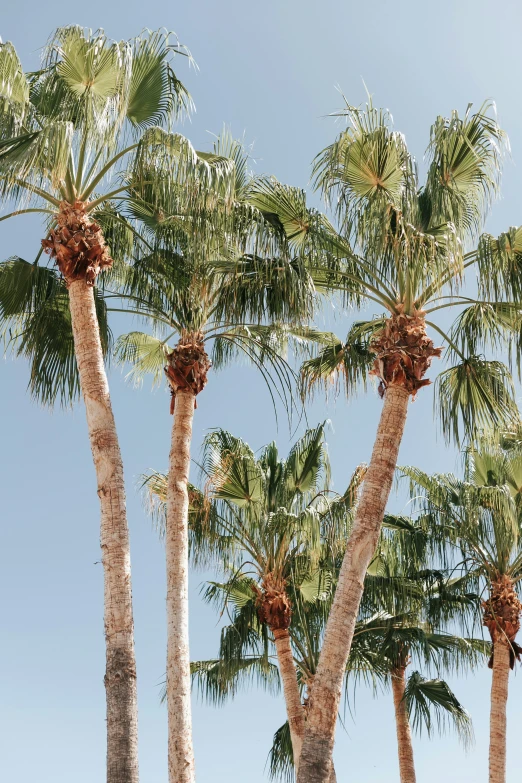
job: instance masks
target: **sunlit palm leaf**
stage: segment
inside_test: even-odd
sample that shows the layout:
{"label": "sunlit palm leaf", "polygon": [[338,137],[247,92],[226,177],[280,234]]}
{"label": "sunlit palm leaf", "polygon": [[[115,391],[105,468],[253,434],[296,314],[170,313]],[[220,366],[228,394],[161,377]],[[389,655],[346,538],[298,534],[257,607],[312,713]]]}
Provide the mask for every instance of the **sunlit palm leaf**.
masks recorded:
{"label": "sunlit palm leaf", "polygon": [[332,335],[331,344],[322,350],[317,356],[305,361],[301,368],[301,379],[303,394],[311,395],[317,386],[323,386],[327,392],[332,386],[337,394],[340,385],[344,382],[347,396],[351,396],[359,387],[365,388],[368,376],[374,360],[374,356],[368,348],[373,333],[382,327],[382,319],[376,319],[369,322],[357,322],[353,325],[344,342]]}
{"label": "sunlit palm leaf", "polygon": [[[69,297],[64,283],[55,271],[16,258],[0,264],[0,332],[7,350],[14,355],[26,358],[30,364],[30,375],[29,388],[33,396],[44,404],[51,405],[58,402],[66,407],[79,398],[80,391],[69,308]],[[108,358],[112,343],[112,336],[108,326],[106,304],[95,288],[95,301],[104,356]]]}
{"label": "sunlit palm leaf", "polygon": [[[478,355],[480,351],[488,348],[499,350],[507,346],[511,354],[514,350],[518,364],[519,350],[522,334],[522,310],[519,304],[501,301],[492,303],[486,302],[477,302],[464,309],[453,324],[450,334],[451,341],[459,346],[466,355]],[[455,352],[452,353],[450,346],[449,352],[456,356]]]}
{"label": "sunlit palm leaf", "polygon": [[191,662],[191,668],[192,684],[203,700],[212,705],[221,705],[229,698],[234,698],[240,689],[246,686],[255,685],[263,687],[270,693],[277,694],[280,688],[279,673],[276,665],[263,656],[252,656],[241,659],[224,660],[223,658],[212,660]]}
{"label": "sunlit palm leaf", "polygon": [[498,188],[501,153],[507,138],[491,114],[492,104],[486,103],[473,115],[469,106],[463,119],[454,111],[449,119],[439,117],[432,127],[429,149],[432,160],[427,179],[427,192],[430,198],[432,211],[431,222],[436,224],[445,221],[452,221],[456,226],[462,238],[479,227],[485,211]]}
{"label": "sunlit palm leaf", "polygon": [[29,87],[16,51],[11,43],[0,43],[0,139],[9,138],[18,133],[28,110],[29,94]]}
{"label": "sunlit palm leaf", "polygon": [[375,109],[371,104],[365,112],[348,105],[339,115],[346,117],[348,128],[340,134],[336,142],[325,150],[316,160],[314,168],[316,183],[326,192],[337,188],[346,204],[370,199],[380,193],[385,193],[392,199],[400,199],[401,192],[407,180],[409,160],[403,137],[391,130],[391,118],[386,111]]}
{"label": "sunlit palm leaf", "polygon": [[[438,679],[432,680],[426,680],[417,672],[413,672],[408,679],[404,696],[411,722],[414,729],[420,734],[424,726],[429,736],[433,733],[435,728],[442,733],[451,725],[456,729],[459,737],[465,746],[470,745],[473,740],[473,732],[471,719],[468,713],[451,690],[446,682]],[[433,712],[436,718],[431,717]]]}
{"label": "sunlit palm leaf", "polygon": [[166,342],[148,334],[140,332],[131,332],[119,337],[115,346],[115,358],[118,364],[131,364],[132,368],[127,376],[136,384],[141,384],[146,375],[152,375],[153,384],[158,384],[163,375],[167,355],[171,350]]}
{"label": "sunlit palm leaf", "polygon": [[234,163],[226,158],[212,158],[210,162],[196,152],[189,140],[180,134],[169,133],[158,127],[147,129],[141,139],[131,164],[131,188],[139,193],[144,186],[142,197],[167,217],[174,214],[190,215],[192,232],[196,226],[195,219],[198,214],[204,214],[217,207],[222,199],[224,207],[231,197],[234,187]]}
{"label": "sunlit palm leaf", "polygon": [[60,182],[64,180],[71,153],[73,140],[73,125],[67,122],[58,121],[44,125],[42,130],[4,140],[0,148],[0,170],[3,175],[0,187],[5,196],[20,196],[24,192],[18,181],[26,181],[28,186],[24,191],[30,193],[32,189],[40,186],[43,178],[47,178],[56,190]]}
{"label": "sunlit palm leaf", "polygon": [[[249,189],[248,202],[261,211],[267,220],[273,224],[274,228],[281,230],[289,243],[296,249],[302,248],[306,243],[310,235],[311,225],[314,221],[321,220],[321,216],[313,212],[308,208],[304,191],[281,184],[275,178],[259,177],[254,179]],[[333,236],[334,232],[324,217],[322,226],[323,230],[330,230]]]}
{"label": "sunlit palm leaf", "polygon": [[247,444],[223,430],[217,430],[209,434],[205,440],[203,465],[206,472],[211,479],[213,496],[222,500],[226,500],[240,507],[259,503],[262,497],[263,485],[262,474],[254,458],[253,454]]}
{"label": "sunlit palm leaf", "polygon": [[477,250],[477,259],[480,272],[479,281],[480,291],[485,298],[493,297],[503,300],[512,298],[516,302],[520,301],[522,293],[522,227],[513,227],[496,237],[484,233],[480,238]]}
{"label": "sunlit palm leaf", "polygon": [[314,283],[303,259],[265,256],[250,254],[231,255],[227,257],[215,258],[210,265],[210,270],[216,273],[218,287],[215,306],[215,315],[217,319],[264,321],[268,318],[272,320],[283,321],[296,320],[296,315],[304,319],[311,316],[316,305]]}
{"label": "sunlit palm leaf", "polygon": [[284,477],[287,489],[290,494],[299,493],[306,501],[316,495],[319,490],[320,486],[328,485],[330,480],[330,465],[324,435],[325,424],[323,423],[313,430],[309,430],[294,446],[291,450],[286,461]]}
{"label": "sunlit palm leaf", "polygon": [[192,108],[192,102],[189,93],[176,76],[170,65],[171,56],[176,53],[184,54],[190,58],[190,53],[178,43],[172,45],[169,41],[169,35],[160,30],[141,36],[133,40],[132,74],[130,81],[127,108],[127,117],[133,125],[143,128],[152,125],[160,124],[171,116],[175,116],[182,112],[189,112]]}
{"label": "sunlit palm leaf", "polygon": [[519,416],[514,396],[514,388],[511,376],[506,366],[499,361],[488,361],[477,356],[472,356],[461,363],[442,372],[437,378],[435,404],[437,412],[440,417],[442,431],[448,441],[453,437],[459,444],[463,437],[469,437],[479,431],[491,431],[496,428],[506,431],[517,424]]}
{"label": "sunlit palm leaf", "polygon": [[273,742],[267,761],[268,765],[268,774],[270,779],[276,781],[282,781],[282,783],[291,783],[295,778],[293,752],[290,730],[288,720],[274,733]]}

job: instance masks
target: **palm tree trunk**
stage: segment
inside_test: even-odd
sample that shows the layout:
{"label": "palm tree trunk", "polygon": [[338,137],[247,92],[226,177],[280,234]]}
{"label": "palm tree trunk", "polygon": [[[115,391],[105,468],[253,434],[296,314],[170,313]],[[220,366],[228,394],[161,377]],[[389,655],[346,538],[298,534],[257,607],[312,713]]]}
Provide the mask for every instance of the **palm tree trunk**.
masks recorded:
{"label": "palm tree trunk", "polygon": [[273,631],[277,656],[284,694],[287,714],[291,736],[295,771],[297,771],[300,757],[305,725],[304,710],[299,690],[288,629],[274,629]]}
{"label": "palm tree trunk", "polygon": [[490,736],[489,765],[489,783],[505,783],[506,779],[506,709],[508,694],[508,684],[510,668],[510,645],[504,637],[499,637],[494,643],[493,665],[491,695]]}
{"label": "palm tree trunk", "polygon": [[189,508],[188,485],[192,431],[195,401],[195,395],[191,388],[178,389],[175,398],[174,416],[172,432],[167,495],[166,544],[167,590],[167,672],[166,687],[168,714],[168,763],[170,783],[193,783],[195,779],[194,759],[192,742],[191,691],[188,615],[188,513]]}
{"label": "palm tree trunk", "polygon": [[393,670],[391,679],[395,713],[400,775],[400,783],[416,783],[411,730],[406,704],[404,697],[406,683],[405,680],[405,671],[404,666]]}
{"label": "palm tree trunk", "polygon": [[357,614],[363,590],[366,571],[375,551],[391,487],[405,425],[410,394],[402,387],[391,385],[387,388],[372,455],[365,478],[352,532],[349,539],[331,611],[328,620],[324,641],[314,682],[312,700],[307,718],[298,774],[297,783],[327,783],[329,778],[336,723],[344,674],[351,646]]}
{"label": "palm tree trunk", "polygon": [[101,544],[104,575],[104,615],[106,650],[106,669],[105,680],[107,711],[107,783],[138,783],[137,695],[131,581],[130,550],[126,512],[123,467],[104,364],[93,290],[84,280],[76,280],[69,285],[70,306],[75,349],[82,391],[86,409],[88,430],[96,473],[101,509]]}

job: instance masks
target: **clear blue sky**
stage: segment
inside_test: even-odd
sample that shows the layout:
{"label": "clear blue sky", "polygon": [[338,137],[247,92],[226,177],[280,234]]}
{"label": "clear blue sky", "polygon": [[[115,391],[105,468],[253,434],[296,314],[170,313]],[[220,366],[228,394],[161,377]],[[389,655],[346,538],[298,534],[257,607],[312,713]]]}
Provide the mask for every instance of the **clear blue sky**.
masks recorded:
{"label": "clear blue sky", "polygon": [[[415,154],[422,159],[434,116],[492,97],[496,100],[500,119],[511,138],[512,160],[507,160],[502,199],[496,206],[487,228],[495,233],[522,222],[519,181],[522,156],[522,100],[520,96],[522,7],[516,0],[440,0],[436,2],[369,0],[363,4],[339,0],[266,0],[262,3],[227,0],[91,2],[82,7],[59,0],[4,2],[0,23],[0,37],[14,42],[28,70],[38,65],[38,49],[56,25],[71,23],[104,28],[111,37],[128,38],[145,27],[173,29],[190,48],[201,69],[195,74],[180,57],[177,70],[194,95],[198,114],[182,129],[198,147],[207,147],[224,122],[254,143],[258,169],[306,188],[312,157],[332,139],[337,129],[327,114],[340,106],[339,86],[353,104],[364,101],[363,77],[376,102],[389,108]],[[83,410],[50,413],[32,404],[26,392],[27,368],[21,363],[0,363],[1,466],[0,584],[2,641],[0,651],[0,775],[4,781],[51,783],[96,783],[103,781],[105,744],[103,672],[102,578],[98,545],[99,509]],[[109,378],[125,462],[131,535],[140,710],[140,758],[142,783],[166,783],[166,714],[158,699],[165,659],[164,554],[135,490],[137,477],[149,467],[166,469],[171,421],[167,394],[131,389],[117,370]],[[272,735],[285,718],[282,700],[252,690],[221,710],[195,703],[194,728],[198,783],[260,782]],[[212,376],[197,409],[194,434],[195,457],[207,428],[220,425],[248,440],[255,449],[276,436],[284,451],[289,441],[284,425],[276,432],[270,400],[251,369],[241,368]],[[336,762],[339,783],[393,783],[398,777],[391,695],[376,698],[360,689],[354,718],[337,735]],[[487,781],[489,671],[452,684],[474,718],[477,742],[467,756],[453,738],[415,741],[419,782],[434,783],[442,778],[468,783]],[[365,398],[312,407],[309,421],[333,420],[329,439],[335,485],[341,489],[356,464],[368,459],[381,403],[372,391]],[[427,388],[413,406],[400,458],[429,470],[454,470],[458,455],[444,448],[432,422],[432,391]],[[191,643],[193,659],[214,656],[219,634],[214,615],[198,598],[203,575],[194,573],[191,596]],[[37,221],[20,218],[0,224],[0,254],[34,258],[41,234]],[[511,677],[507,779],[514,779],[519,764],[521,676]],[[339,313],[338,331],[346,332],[351,315]]]}

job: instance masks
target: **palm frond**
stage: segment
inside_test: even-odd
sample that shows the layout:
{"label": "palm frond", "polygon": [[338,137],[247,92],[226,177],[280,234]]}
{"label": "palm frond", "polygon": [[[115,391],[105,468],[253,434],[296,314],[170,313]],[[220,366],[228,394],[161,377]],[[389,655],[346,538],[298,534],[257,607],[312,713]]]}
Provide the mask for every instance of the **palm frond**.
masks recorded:
{"label": "palm frond", "polygon": [[49,181],[54,192],[50,198],[57,196],[59,186],[65,179],[73,144],[73,126],[71,122],[57,121],[49,122],[41,129],[30,133],[20,134],[8,139],[4,139],[0,144],[0,192],[4,198],[20,199],[38,191],[45,181]]}
{"label": "palm frond", "polygon": [[44,50],[41,72],[33,75],[32,100],[41,115],[52,121],[61,120],[71,122],[78,128],[83,128],[89,136],[93,145],[98,149],[105,144],[109,150],[113,148],[125,119],[126,101],[132,69],[132,48],[127,42],[115,42],[108,39],[103,30],[92,31],[73,25],[56,28]]}
{"label": "palm frond", "polygon": [[450,221],[456,226],[461,238],[478,233],[486,211],[498,190],[501,167],[502,150],[507,144],[507,137],[499,126],[493,113],[494,105],[487,101],[476,113],[472,114],[470,105],[462,119],[455,110],[449,118],[438,117],[431,129],[430,140],[428,151],[432,159],[427,178],[426,191],[431,205],[431,223],[435,224]]}
{"label": "palm frond", "polygon": [[205,472],[210,479],[212,496],[219,499],[228,501],[239,507],[260,503],[262,498],[263,484],[262,473],[254,458],[252,451],[246,443],[223,430],[218,429],[210,433],[205,439],[203,465]]}
{"label": "palm frond", "polygon": [[248,193],[248,202],[262,213],[264,217],[273,227],[288,243],[290,249],[297,253],[309,250],[334,252],[339,243],[335,230],[325,216],[307,206],[305,191],[278,182],[274,177],[261,176],[253,179],[250,185]]}
{"label": "palm frond", "polygon": [[[449,335],[451,342],[459,347],[461,352],[469,356],[479,355],[482,350],[489,348],[496,352],[508,349],[510,360],[514,351],[518,366],[520,366],[519,357],[520,352],[519,348],[522,338],[522,309],[516,303],[499,301],[491,302],[483,302],[479,301],[465,308],[453,324]],[[449,346],[449,352],[455,359],[457,355]]]}
{"label": "palm frond", "polygon": [[268,319],[278,322],[290,321],[299,325],[312,315],[315,307],[315,288],[305,260],[300,257],[287,258],[277,255],[261,255],[253,253],[229,252],[213,258],[208,271],[214,273],[216,278],[215,318],[232,322],[252,321],[262,323]]}
{"label": "palm frond", "polygon": [[[132,125],[144,129],[153,125],[160,125],[165,121],[183,114],[189,114],[193,109],[192,99],[186,88],[177,77],[172,67],[171,62],[174,55],[179,54],[185,55],[191,60],[190,52],[178,42],[175,34],[160,30],[158,31],[146,31],[132,41],[132,72],[130,80],[126,111],[127,116]],[[171,44],[171,37],[175,42]]]}
{"label": "palm frond", "polygon": [[[27,358],[30,365],[29,389],[33,397],[45,405],[53,406],[56,402],[68,407],[80,397],[80,389],[69,307],[69,299],[66,287],[57,272],[30,263],[16,257],[0,264],[0,333],[8,351],[15,356]],[[108,324],[106,303],[95,288],[95,301],[103,353],[108,360],[112,346],[112,336]]]}
{"label": "palm frond", "polygon": [[486,233],[481,236],[477,247],[477,261],[479,272],[479,292],[485,298],[493,298],[502,300],[512,299],[516,302],[520,301],[522,290],[521,284],[522,278],[521,272],[522,264],[522,227],[513,227],[496,237]]}
{"label": "palm frond", "polygon": [[210,162],[205,155],[197,153],[188,139],[181,135],[166,132],[157,126],[144,131],[130,165],[129,174],[129,188],[135,199],[151,205],[158,214],[161,223],[167,223],[172,216],[177,216],[189,223],[192,236],[208,240],[213,238],[212,231],[209,238],[208,216],[213,215],[212,230],[216,230],[217,218],[227,219],[234,189],[234,162],[225,158],[211,157]]}
{"label": "palm frond", "polygon": [[301,368],[301,383],[302,393],[306,396],[311,395],[317,387],[322,385],[327,392],[332,386],[337,394],[342,383],[345,387],[346,394],[349,398],[359,387],[366,388],[367,379],[375,357],[369,349],[369,343],[373,334],[382,327],[382,319],[375,319],[368,322],[356,322],[351,328],[344,343],[334,335],[331,336],[331,343],[321,350],[318,355],[305,361]]}
{"label": "palm frond", "polygon": [[225,327],[223,331],[224,339],[218,331],[214,337],[214,346],[212,354],[212,361],[215,368],[226,367],[233,359],[237,359],[242,352],[234,338],[237,336],[240,343],[246,340],[256,344],[257,356],[262,363],[269,362],[274,352],[285,361],[291,348],[293,356],[307,356],[315,345],[327,345],[336,338],[329,332],[325,332],[312,328],[276,322],[269,325],[251,324],[244,324],[233,327]]}
{"label": "palm frond", "polygon": [[250,656],[242,659],[233,658],[229,660],[222,658],[210,660],[191,662],[191,674],[193,688],[196,688],[201,698],[207,703],[218,706],[223,704],[226,700],[235,696],[241,688],[252,685],[261,686],[270,693],[278,695],[280,687],[278,667],[264,656]]}
{"label": "palm frond", "polygon": [[236,139],[232,134],[229,128],[225,126],[215,140],[213,146],[213,152],[219,158],[231,159],[234,163],[235,173],[234,200],[241,202],[247,199],[248,188],[252,179],[252,174],[249,168],[250,153],[246,147],[244,139]]}
{"label": "palm frond", "polygon": [[488,361],[478,356],[471,356],[460,363],[442,372],[436,379],[435,409],[440,418],[441,428],[447,441],[454,439],[458,445],[465,438],[472,438],[478,433],[492,431],[496,429],[508,430],[517,425],[519,415],[515,400],[513,381],[507,367],[499,361]]}
{"label": "palm frond", "polygon": [[140,385],[147,374],[152,376],[153,385],[157,385],[164,374],[164,368],[166,364],[166,358],[171,349],[165,341],[143,332],[131,332],[118,338],[115,345],[114,352],[116,363],[123,365],[129,362],[132,366],[127,376],[136,385]]}
{"label": "palm frond", "polygon": [[324,436],[325,422],[312,430],[308,430],[305,434],[292,448],[287,458],[284,473],[286,488],[290,495],[299,494],[305,503],[330,483],[330,467],[327,449]]}
{"label": "palm frond", "polygon": [[381,224],[392,204],[402,205],[415,184],[414,166],[407,150],[404,138],[401,134],[393,131],[390,113],[375,108],[370,102],[363,111],[347,104],[339,114],[345,117],[348,126],[334,142],[315,158],[313,170],[316,187],[321,189],[328,203],[337,196],[337,213],[344,231],[350,236],[354,230],[359,244],[366,246],[374,243],[377,236],[371,227]]}
{"label": "palm frond", "polygon": [[292,783],[295,778],[293,752],[290,730],[288,720],[275,732],[273,739],[273,743],[267,759],[268,767],[268,775],[270,780],[279,781],[283,783]]}
{"label": "palm frond", "polygon": [[421,734],[424,727],[430,737],[434,732],[435,728],[442,734],[451,724],[455,729],[460,739],[466,747],[473,742],[473,732],[471,719],[468,713],[459,701],[446,682],[438,679],[428,680],[417,672],[413,672],[408,679],[404,697],[412,725],[414,730]]}
{"label": "palm frond", "polygon": [[11,138],[19,132],[25,119],[29,106],[29,87],[20,61],[12,42],[0,43],[0,139]]}

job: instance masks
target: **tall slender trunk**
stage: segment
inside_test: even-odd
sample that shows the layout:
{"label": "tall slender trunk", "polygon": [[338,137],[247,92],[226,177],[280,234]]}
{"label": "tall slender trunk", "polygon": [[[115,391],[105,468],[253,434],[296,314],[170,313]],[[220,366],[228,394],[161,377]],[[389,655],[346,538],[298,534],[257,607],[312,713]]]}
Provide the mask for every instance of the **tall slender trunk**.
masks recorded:
{"label": "tall slender trunk", "polygon": [[123,467],[104,364],[92,287],[82,279],[71,282],[69,286],[70,306],[75,349],[82,391],[86,408],[87,422],[97,480],[101,509],[101,544],[104,575],[104,614],[106,649],[106,669],[105,680],[107,711],[107,783],[138,783],[137,697],[131,581],[130,550],[126,512]]}
{"label": "tall slender trunk", "polygon": [[411,730],[406,704],[404,700],[404,696],[406,684],[404,667],[398,667],[393,670],[391,679],[396,723],[400,777],[401,783],[416,783]]}
{"label": "tall slender trunk", "polygon": [[510,648],[509,643],[505,637],[499,636],[494,643],[491,698],[490,733],[489,766],[489,783],[506,783],[506,709],[508,694],[508,684],[510,668]]}
{"label": "tall slender trunk", "polygon": [[167,498],[166,543],[167,592],[167,674],[166,687],[168,714],[168,763],[170,783],[193,783],[195,779],[191,714],[191,689],[188,618],[188,512],[189,508],[188,485],[190,462],[190,451],[195,401],[195,395],[191,388],[183,388],[176,391],[170,455]]}
{"label": "tall slender trunk", "polygon": [[273,631],[277,656],[283,688],[287,714],[292,743],[294,766],[297,773],[305,725],[304,707],[301,700],[288,629],[274,629]]}
{"label": "tall slender trunk", "polygon": [[336,723],[344,673],[351,646],[357,614],[363,590],[365,575],[377,544],[386,505],[390,492],[405,424],[410,393],[400,386],[388,385],[373,451],[364,482],[352,532],[349,539],[331,611],[329,617],[318,668],[315,676],[296,783],[327,783],[329,778]]}

